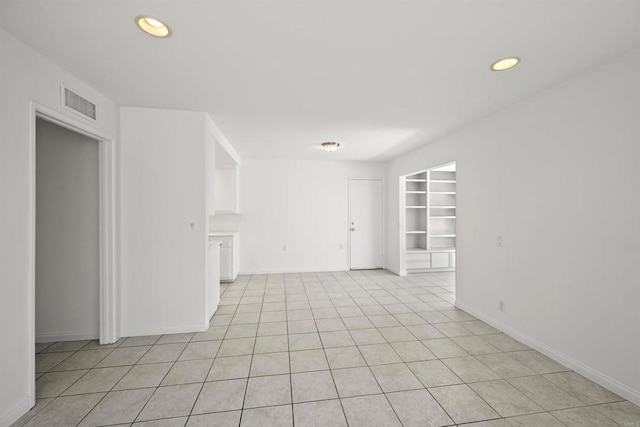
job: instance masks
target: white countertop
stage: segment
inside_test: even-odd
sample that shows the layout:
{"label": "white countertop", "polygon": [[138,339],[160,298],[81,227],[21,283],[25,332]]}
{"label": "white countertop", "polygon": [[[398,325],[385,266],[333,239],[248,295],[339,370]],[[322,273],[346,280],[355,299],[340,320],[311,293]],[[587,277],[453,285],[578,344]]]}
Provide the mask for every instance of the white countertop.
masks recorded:
{"label": "white countertop", "polygon": [[232,236],[239,235],[239,232],[237,231],[212,231],[214,232],[209,232],[208,236]]}

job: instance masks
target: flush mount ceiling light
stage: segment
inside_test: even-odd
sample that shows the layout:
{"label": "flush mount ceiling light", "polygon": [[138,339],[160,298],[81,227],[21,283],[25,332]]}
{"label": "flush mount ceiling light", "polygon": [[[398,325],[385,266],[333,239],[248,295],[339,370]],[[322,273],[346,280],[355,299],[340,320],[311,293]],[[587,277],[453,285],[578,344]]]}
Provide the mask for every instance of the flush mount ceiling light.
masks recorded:
{"label": "flush mount ceiling light", "polygon": [[322,146],[326,151],[331,152],[336,151],[338,148],[340,144],[336,142],[325,142],[321,144],[323,145]]}
{"label": "flush mount ceiling light", "polygon": [[135,18],[135,22],[140,29],[146,33],[152,36],[162,38],[171,37],[172,32],[169,26],[164,22],[156,18],[151,17],[149,16],[141,15]]}
{"label": "flush mount ceiling light", "polygon": [[491,70],[496,71],[504,71],[512,68],[516,66],[520,61],[520,57],[507,57],[496,61],[490,66]]}

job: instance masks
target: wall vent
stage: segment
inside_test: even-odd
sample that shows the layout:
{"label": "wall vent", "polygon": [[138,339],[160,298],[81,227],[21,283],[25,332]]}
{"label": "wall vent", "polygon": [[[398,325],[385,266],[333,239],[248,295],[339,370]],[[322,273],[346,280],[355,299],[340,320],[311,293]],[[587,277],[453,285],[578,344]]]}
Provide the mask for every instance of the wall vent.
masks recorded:
{"label": "wall vent", "polygon": [[80,115],[93,121],[97,121],[97,109],[96,104],[81,96],[77,93],[62,85],[62,94],[63,108]]}

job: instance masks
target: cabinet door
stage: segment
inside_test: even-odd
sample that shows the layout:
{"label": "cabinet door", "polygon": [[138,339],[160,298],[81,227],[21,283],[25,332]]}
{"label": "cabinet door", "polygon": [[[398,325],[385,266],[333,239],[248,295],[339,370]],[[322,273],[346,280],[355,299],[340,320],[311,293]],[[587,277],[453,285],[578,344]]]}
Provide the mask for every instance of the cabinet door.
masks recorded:
{"label": "cabinet door", "polygon": [[233,279],[232,274],[233,259],[232,258],[232,249],[229,247],[220,247],[220,280],[225,280],[229,281]]}
{"label": "cabinet door", "polygon": [[443,253],[432,253],[431,262],[432,262],[431,267],[434,268],[446,268],[450,267],[449,263],[450,261],[450,257],[449,253],[445,252]]}

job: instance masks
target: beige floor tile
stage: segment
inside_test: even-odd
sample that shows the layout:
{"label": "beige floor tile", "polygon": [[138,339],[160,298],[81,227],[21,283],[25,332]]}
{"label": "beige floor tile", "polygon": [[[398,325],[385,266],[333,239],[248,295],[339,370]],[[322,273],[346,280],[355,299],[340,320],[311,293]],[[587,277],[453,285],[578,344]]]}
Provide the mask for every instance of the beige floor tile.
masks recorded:
{"label": "beige floor tile", "polygon": [[218,427],[238,427],[240,421],[241,411],[228,411],[230,412],[225,412],[190,416],[186,425],[186,427],[209,427],[213,426]]}
{"label": "beige floor tile", "polygon": [[503,380],[491,381],[469,384],[469,387],[502,416],[506,417],[536,413],[545,411],[542,408],[507,382]]}
{"label": "beige floor tile", "polygon": [[560,422],[550,414],[545,412],[545,413],[534,414],[512,417],[508,418],[509,425],[515,427],[563,427],[563,424]]}
{"label": "beige floor tile", "polygon": [[364,396],[341,399],[345,414],[350,427],[362,427],[385,426],[385,427],[402,426],[392,407],[383,395],[373,395],[371,396]]}
{"label": "beige floor tile", "polygon": [[[178,360],[183,361],[187,360],[208,359],[213,359],[217,354],[220,347],[221,341],[213,340],[215,341],[210,341],[190,342],[178,353],[179,357],[172,360]],[[177,351],[178,347],[173,350]],[[175,344],[176,346],[183,344]]]}
{"label": "beige floor tile", "polygon": [[362,355],[369,366],[384,364],[400,363],[402,361],[395,351],[393,349],[390,344],[384,343],[386,344],[381,344],[363,345],[358,347]]}
{"label": "beige floor tile", "polygon": [[497,348],[489,343],[479,336],[465,336],[463,337],[456,337],[452,338],[452,340],[470,354],[473,355],[489,354],[494,353],[500,353],[501,351]]}
{"label": "beige floor tile", "polygon": [[455,375],[450,369],[439,360],[432,360],[428,361],[425,361],[406,363],[409,368],[425,387],[432,387],[459,384],[463,382],[460,378]]}
{"label": "beige floor tile", "polygon": [[73,396],[58,397],[50,403],[26,424],[26,426],[33,427],[72,426],[77,425],[94,407],[104,396],[104,392],[95,394],[88,394]]}
{"label": "beige floor tile", "polygon": [[238,339],[226,339],[221,342],[219,349],[216,356],[219,357],[226,357],[244,355],[252,355],[255,343],[255,338],[240,338]]}
{"label": "beige floor tile", "polygon": [[488,368],[475,358],[471,356],[466,356],[466,357],[443,359],[442,362],[466,383],[471,383],[481,381],[486,381],[499,379],[499,376],[495,372]]}
{"label": "beige floor tile", "polygon": [[275,336],[257,337],[255,345],[254,354],[285,352],[289,350],[288,343],[288,336],[284,335],[278,335],[280,336]]}
{"label": "beige floor tile", "polygon": [[304,350],[302,351],[294,351],[290,352],[290,356],[291,372],[294,373],[312,371],[325,370],[329,368],[325,355],[324,350]]}
{"label": "beige floor tile", "polygon": [[339,400],[325,400],[323,401],[318,401],[294,404],[293,407],[295,426],[299,427],[347,427],[346,420]]}
{"label": "beige floor tile", "polygon": [[548,411],[562,409],[585,406],[584,402],[581,401],[572,396],[548,380],[541,376],[532,376],[528,377],[511,378],[507,380],[524,394]]}
{"label": "beige floor tile", "polygon": [[469,354],[467,352],[449,338],[443,338],[441,339],[436,339],[422,340],[421,342],[435,355],[439,358],[446,358],[467,356]]}
{"label": "beige floor tile", "polygon": [[332,370],[334,381],[340,398],[357,396],[380,393],[382,392],[374,376],[368,367],[361,367],[359,368],[351,368]]}
{"label": "beige floor tile", "polygon": [[319,400],[334,399],[338,397],[331,373],[328,371],[320,371],[297,373],[291,375],[293,402],[296,403]]}
{"label": "beige floor tile", "polygon": [[94,427],[114,424],[127,423],[132,423],[140,412],[155,390],[149,388],[143,389],[109,392],[99,403],[82,421],[79,426],[82,427]]}
{"label": "beige floor tile", "polygon": [[357,367],[361,367],[366,366],[366,363],[357,347],[342,347],[338,348],[325,349],[326,354],[329,366],[331,369],[335,369]]}
{"label": "beige floor tile", "polygon": [[85,394],[88,393],[105,392],[110,391],[123,377],[130,369],[130,367],[112,367],[108,368],[93,369],[89,371],[81,378],[65,391],[63,395]]}
{"label": "beige floor tile", "polygon": [[404,363],[398,364],[371,366],[370,368],[380,386],[385,393],[408,390],[422,389],[424,387],[421,383]]}
{"label": "beige floor tile", "polygon": [[110,352],[96,367],[100,368],[103,367],[109,367],[133,365],[137,363],[140,359],[151,347],[149,346],[137,346],[133,347],[119,347]]}
{"label": "beige floor tile", "polygon": [[410,332],[417,338],[420,340],[431,339],[443,338],[446,336],[433,326],[426,324],[420,324],[418,325],[414,325],[407,327]]}
{"label": "beige floor tile", "polygon": [[174,364],[167,375],[163,380],[161,384],[162,386],[195,383],[200,383],[205,381],[213,362],[212,358],[202,360],[180,361]]}
{"label": "beige floor tile", "polygon": [[261,376],[283,374],[289,373],[289,352],[280,352],[276,353],[257,354],[253,355],[250,372],[250,376]]}
{"label": "beige floor tile", "polygon": [[576,398],[589,405],[617,402],[623,400],[621,397],[580,375],[574,372],[563,372],[559,373],[547,374],[543,376]]}
{"label": "beige floor tile", "polygon": [[509,356],[520,363],[538,374],[542,374],[567,371],[567,368],[549,358],[534,350],[527,350],[523,351],[509,352]]}
{"label": "beige floor tile", "polygon": [[210,382],[204,384],[192,411],[193,414],[201,414],[205,413],[238,410],[242,409],[247,383],[247,379],[238,379],[234,380],[230,380]]}
{"label": "beige floor tile", "polygon": [[291,334],[290,330],[289,341],[289,350],[292,351],[317,349],[321,349],[322,345],[319,334],[317,332],[298,334]]}
{"label": "beige floor tile", "polygon": [[51,369],[53,371],[64,371],[82,369],[89,369],[93,368],[113,351],[116,350],[106,349],[96,350],[78,351]]}
{"label": "beige floor tile", "polygon": [[177,417],[189,415],[203,384],[188,384],[186,385],[181,385],[162,387],[157,388],[153,395],[136,420],[144,421],[165,418]]}
{"label": "beige floor tile", "polygon": [[290,375],[283,375],[259,377],[253,377],[249,379],[244,405],[244,408],[254,408],[258,407],[279,405],[291,403],[291,390]]}
{"label": "beige floor tile", "polygon": [[640,407],[628,401],[594,406],[593,408],[623,426],[625,425],[632,427],[640,426]]}
{"label": "beige floor tile", "polygon": [[240,427],[284,427],[293,426],[293,422],[292,405],[283,405],[281,406],[273,406],[269,407],[243,410]]}
{"label": "beige floor tile", "polygon": [[463,423],[490,420],[501,417],[494,410],[466,385],[453,385],[451,386],[437,387],[429,389],[430,392],[446,412],[456,423]]}
{"label": "beige floor tile", "polygon": [[89,371],[87,370],[78,370],[74,371],[52,372],[43,375],[37,379],[35,383],[36,387],[36,399],[44,398],[57,397]]}
{"label": "beige floor tile", "polygon": [[356,345],[351,337],[350,333],[346,331],[334,331],[332,332],[320,332],[320,337],[324,348],[347,347]]}
{"label": "beige floor tile", "polygon": [[206,381],[211,381],[228,379],[247,378],[249,375],[252,357],[251,355],[247,355],[241,356],[224,357],[215,359]]}
{"label": "beige floor tile", "polygon": [[150,387],[157,387],[169,371],[173,364],[171,363],[158,363],[160,364],[140,365],[133,366],[123,378],[115,385],[114,390],[132,389]]}
{"label": "beige floor tile", "polygon": [[391,346],[404,362],[411,362],[436,359],[436,356],[419,341],[411,341],[409,342],[400,342],[392,343]]}
{"label": "beige floor tile", "polygon": [[524,376],[530,376],[535,375],[535,372],[510,357],[509,354],[501,353],[480,355],[475,357],[483,364],[492,370],[502,378],[508,378]]}
{"label": "beige floor tile", "polygon": [[615,427],[619,425],[609,418],[603,415],[594,409],[589,407],[583,407],[579,408],[573,408],[550,412],[552,415],[568,427]]}
{"label": "beige floor tile", "polygon": [[350,334],[352,338],[357,345],[383,344],[387,342],[384,337],[380,333],[377,329],[358,329],[354,330],[350,330]]}
{"label": "beige floor tile", "polygon": [[386,395],[388,399],[404,427],[436,427],[452,425],[453,421],[451,419],[427,390],[415,390],[390,393]]}

